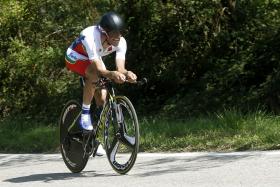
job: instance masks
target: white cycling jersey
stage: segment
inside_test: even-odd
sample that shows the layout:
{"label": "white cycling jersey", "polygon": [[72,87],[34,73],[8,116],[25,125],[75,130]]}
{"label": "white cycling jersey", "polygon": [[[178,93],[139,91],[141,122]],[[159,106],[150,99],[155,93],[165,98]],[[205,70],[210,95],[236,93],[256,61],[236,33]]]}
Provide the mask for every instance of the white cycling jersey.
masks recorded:
{"label": "white cycling jersey", "polygon": [[118,46],[114,46],[112,45],[108,47],[105,49],[103,49],[101,41],[101,32],[98,27],[99,26],[90,26],[85,29],[81,32],[79,37],[74,41],[68,49],[67,51],[67,55],[69,59],[74,61],[81,60],[101,60],[102,62],[102,57],[110,54],[115,51],[116,51],[116,59],[121,59],[125,60],[125,56],[127,48],[126,40],[122,37],[120,39]]}

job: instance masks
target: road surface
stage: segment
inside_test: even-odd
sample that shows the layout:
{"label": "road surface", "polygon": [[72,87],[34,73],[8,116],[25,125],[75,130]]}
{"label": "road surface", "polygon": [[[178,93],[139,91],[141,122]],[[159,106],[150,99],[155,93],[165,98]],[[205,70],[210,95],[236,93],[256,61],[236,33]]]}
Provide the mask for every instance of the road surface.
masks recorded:
{"label": "road surface", "polygon": [[139,153],[136,163],[130,172],[126,175],[120,175],[114,172],[107,160],[106,156],[90,159],[84,171],[78,174],[72,174],[64,164],[60,154],[0,154],[0,187],[19,186],[37,187],[48,186],[54,187],[58,186],[79,187],[89,186],[93,187],[112,186],[116,186],[120,187],[124,186],[133,187],[137,186],[141,187],[150,186],[160,187],[169,186],[208,186],[218,187],[233,186],[263,186],[276,187],[280,186],[280,151],[268,151],[264,152],[246,152],[224,153],[170,153],[166,154],[156,153]]}

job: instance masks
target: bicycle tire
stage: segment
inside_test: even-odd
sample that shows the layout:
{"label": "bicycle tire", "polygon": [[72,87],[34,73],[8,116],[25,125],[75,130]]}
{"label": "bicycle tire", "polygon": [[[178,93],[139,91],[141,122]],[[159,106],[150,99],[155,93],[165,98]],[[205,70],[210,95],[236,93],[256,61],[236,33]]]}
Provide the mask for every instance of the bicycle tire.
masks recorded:
{"label": "bicycle tire", "polygon": [[[121,137],[123,138],[117,137],[117,132],[119,128],[116,122],[116,119],[111,119],[114,118],[112,110],[111,111],[108,103],[105,109],[106,115],[104,134],[104,143],[107,157],[109,162],[111,166],[117,173],[121,174],[125,174],[130,171],[134,164],[136,160],[139,147],[139,138],[140,138],[138,118],[135,110],[131,102],[127,97],[123,96],[117,96],[115,98],[117,105],[121,107],[120,111],[123,119],[122,120],[123,127],[125,130],[124,136],[128,137],[131,141],[127,143],[124,143],[123,139],[127,140],[127,138]],[[123,150],[119,150],[121,145],[129,145],[127,149],[131,151],[130,155],[127,161],[120,163],[117,159],[115,155],[120,154],[120,159],[125,156],[125,154],[121,155]],[[126,115],[125,109],[130,114]],[[134,138],[130,133],[134,132]],[[132,119],[127,119],[129,115]],[[120,153],[117,153],[118,150]],[[113,133],[109,131],[113,131]],[[109,140],[112,139],[114,140]]]}
{"label": "bicycle tire", "polygon": [[[82,171],[85,167],[88,161],[89,157],[88,155],[84,155],[84,150],[82,144],[79,140],[82,141],[82,136],[83,136],[82,132],[78,127],[78,119],[81,113],[81,107],[80,103],[75,100],[71,100],[66,103],[66,104],[62,111],[61,116],[59,121],[60,137],[60,151],[62,155],[64,162],[70,171],[74,173],[78,173]],[[73,126],[70,131],[68,130],[70,126],[72,126],[73,124]]]}

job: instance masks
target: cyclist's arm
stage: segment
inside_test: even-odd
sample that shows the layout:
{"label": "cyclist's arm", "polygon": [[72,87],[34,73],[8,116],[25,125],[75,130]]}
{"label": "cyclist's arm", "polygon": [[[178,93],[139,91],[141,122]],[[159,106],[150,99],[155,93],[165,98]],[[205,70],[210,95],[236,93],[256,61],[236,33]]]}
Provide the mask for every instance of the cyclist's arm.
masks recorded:
{"label": "cyclist's arm", "polygon": [[125,60],[123,59],[116,59],[116,67],[117,71],[126,75],[127,75],[128,72],[126,68],[125,67]]}
{"label": "cyclist's arm", "polygon": [[90,64],[91,68],[89,69],[91,69],[97,73],[98,77],[102,76],[113,80],[118,83],[122,83],[125,82],[125,75],[124,75],[121,73],[117,71],[111,71],[107,70],[102,61],[103,60],[93,59],[95,60],[91,60],[91,66]]}
{"label": "cyclist's arm", "polygon": [[116,67],[117,71],[126,75],[127,73],[127,71],[125,67],[125,58],[126,54],[127,46],[126,40],[122,37],[121,36],[119,44],[116,51],[116,55],[115,59],[116,63]]}
{"label": "cyclist's arm", "polygon": [[94,60],[89,60],[91,61],[91,65],[93,69],[95,69],[99,77],[101,76],[111,79],[113,79],[112,72],[112,71],[107,70],[104,66],[103,62],[102,61],[97,59],[92,59]]}
{"label": "cyclist's arm", "polygon": [[116,63],[117,71],[125,75],[127,80],[132,83],[136,81],[137,79],[136,73],[135,75],[132,71],[127,70],[125,67],[125,60],[123,59],[116,59]]}

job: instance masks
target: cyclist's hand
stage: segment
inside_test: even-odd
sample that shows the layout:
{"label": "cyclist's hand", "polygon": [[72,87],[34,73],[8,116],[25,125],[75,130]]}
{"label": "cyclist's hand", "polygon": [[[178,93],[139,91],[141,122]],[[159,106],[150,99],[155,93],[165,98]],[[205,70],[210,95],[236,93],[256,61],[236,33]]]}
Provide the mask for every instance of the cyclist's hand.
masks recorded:
{"label": "cyclist's hand", "polygon": [[127,71],[126,77],[128,81],[128,82],[133,83],[135,83],[137,79],[136,73],[135,75],[132,71]]}
{"label": "cyclist's hand", "polygon": [[126,76],[123,74],[117,71],[112,71],[112,79],[117,83],[124,83],[126,80]]}

